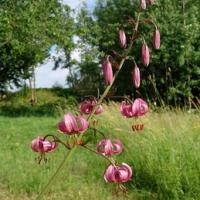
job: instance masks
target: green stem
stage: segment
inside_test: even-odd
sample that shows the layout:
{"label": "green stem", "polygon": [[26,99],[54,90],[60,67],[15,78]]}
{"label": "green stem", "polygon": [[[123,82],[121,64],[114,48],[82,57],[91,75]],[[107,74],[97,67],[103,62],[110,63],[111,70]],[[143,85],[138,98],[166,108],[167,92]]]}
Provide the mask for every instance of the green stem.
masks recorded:
{"label": "green stem", "polygon": [[[111,88],[119,73],[125,61],[131,50],[133,43],[137,36],[138,27],[139,23],[140,14],[139,12],[137,19],[134,31],[133,32],[134,39],[130,42],[129,46],[125,53],[125,54],[120,63],[118,71],[114,74],[113,80],[111,84],[108,86],[107,87],[104,92],[100,99],[98,100],[97,105],[96,105],[91,113],[88,118],[88,123],[91,120],[99,104],[101,104],[103,100],[106,96]],[[77,148],[77,145],[75,145],[68,153],[65,157],[63,161],[61,163],[58,168],[49,181],[42,191],[36,199],[37,200],[43,199],[42,198],[42,197],[47,190],[55,180],[59,173],[64,167],[65,165]],[[79,139],[81,139],[83,135],[84,134],[80,134],[78,138]]]}
{"label": "green stem", "polygon": [[75,150],[76,150],[77,146],[75,146],[72,150],[67,153],[63,160],[60,164],[56,171],[51,178],[47,184],[43,189],[36,199],[37,200],[43,199],[42,198],[42,197],[47,190],[50,186],[55,180],[59,173],[64,167],[67,162],[70,158]]}

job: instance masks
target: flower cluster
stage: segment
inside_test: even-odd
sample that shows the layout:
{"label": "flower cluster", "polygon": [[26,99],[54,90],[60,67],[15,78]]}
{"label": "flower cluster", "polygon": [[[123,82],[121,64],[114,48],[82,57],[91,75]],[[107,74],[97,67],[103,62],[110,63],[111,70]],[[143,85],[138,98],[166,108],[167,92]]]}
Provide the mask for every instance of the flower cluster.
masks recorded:
{"label": "flower cluster", "polygon": [[[103,74],[107,88],[98,101],[96,98],[90,98],[85,100],[79,104],[79,114],[75,115],[70,113],[66,113],[61,121],[57,124],[58,131],[62,133],[66,136],[64,141],[53,135],[47,135],[44,137],[38,137],[32,140],[31,145],[32,150],[40,154],[39,163],[46,153],[53,152],[58,147],[58,143],[62,144],[70,151],[75,145],[88,150],[99,155],[110,162],[106,164],[106,168],[103,175],[106,182],[113,183],[117,183],[118,188],[122,188],[122,183],[124,183],[131,180],[133,173],[132,168],[126,163],[119,164],[115,159],[115,155],[121,154],[123,151],[123,147],[122,142],[118,139],[113,140],[106,138],[103,132],[96,128],[98,123],[96,119],[93,119],[94,115],[101,114],[104,110],[101,104],[108,93],[124,63],[128,59],[133,60],[134,66],[132,76],[132,81],[135,88],[138,90],[141,84],[140,70],[134,58],[130,57],[131,50],[134,40],[138,38],[138,27],[140,22],[150,22],[155,25],[155,29],[153,33],[153,46],[157,51],[160,47],[160,32],[156,25],[150,20],[140,20],[140,12],[136,20],[132,19],[132,24],[135,26],[130,28],[133,30],[131,37],[127,40],[125,31],[121,28],[118,33],[118,37],[119,45],[123,50],[126,49],[122,55],[117,54],[118,59],[107,54],[102,61],[102,68]],[[120,113],[126,118],[137,118],[145,115],[149,110],[147,102],[141,98],[136,98],[132,101],[127,97],[120,103]],[[82,138],[84,132],[86,133],[89,128],[94,134],[99,133],[105,138],[99,141],[95,150],[86,144],[91,141],[91,137],[85,139],[85,133]],[[144,66],[148,68],[150,61],[150,50],[144,38],[142,38],[143,43],[141,45],[141,61]],[[140,11],[145,9],[150,5],[154,4],[154,0],[140,0]],[[144,124],[135,124],[131,126],[133,131],[139,131],[144,129]],[[116,64],[117,68],[113,74],[112,63]],[[46,139],[51,136],[53,140]],[[118,63],[119,57],[121,61]],[[89,115],[86,120],[86,115]]]}

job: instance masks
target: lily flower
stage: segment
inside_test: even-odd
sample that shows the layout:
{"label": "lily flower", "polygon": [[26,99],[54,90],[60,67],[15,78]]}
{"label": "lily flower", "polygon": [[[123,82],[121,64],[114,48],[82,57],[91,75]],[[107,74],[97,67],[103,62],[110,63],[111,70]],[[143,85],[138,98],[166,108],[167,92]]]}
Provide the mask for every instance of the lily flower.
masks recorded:
{"label": "lily flower", "polygon": [[[97,103],[98,102],[94,99],[92,100],[86,100],[80,103],[79,108],[81,113],[86,114],[86,115],[91,113],[96,105]],[[96,109],[94,114],[99,114],[103,112],[104,110],[102,106],[100,104]]]}
{"label": "lily flower", "polygon": [[142,116],[148,112],[148,106],[146,102],[142,99],[140,98],[136,98],[134,102],[127,102],[123,101],[120,106],[120,110],[123,116],[127,117],[128,118],[137,117]]}
{"label": "lily flower", "polygon": [[58,129],[62,132],[69,135],[84,133],[88,128],[89,124],[86,119],[81,116],[75,116],[69,113],[68,113],[64,115],[64,120],[59,123],[58,125]]}
{"label": "lily flower", "polygon": [[104,139],[100,141],[97,146],[97,151],[100,155],[101,154],[105,156],[109,156],[111,155],[120,154],[123,150],[123,146],[120,140],[114,140],[113,142],[109,139]]}
{"label": "lily flower", "polygon": [[55,141],[51,141],[44,139],[46,140],[42,139],[44,138],[38,137],[34,139],[33,139],[31,143],[31,147],[33,151],[43,153],[51,152],[55,150],[57,146],[57,143]]}
{"label": "lily flower", "polygon": [[122,165],[120,166],[109,165],[107,169],[105,170],[104,174],[104,178],[106,182],[110,182],[121,183],[128,182],[131,178],[133,174],[131,167],[127,164],[126,163],[122,163]]}

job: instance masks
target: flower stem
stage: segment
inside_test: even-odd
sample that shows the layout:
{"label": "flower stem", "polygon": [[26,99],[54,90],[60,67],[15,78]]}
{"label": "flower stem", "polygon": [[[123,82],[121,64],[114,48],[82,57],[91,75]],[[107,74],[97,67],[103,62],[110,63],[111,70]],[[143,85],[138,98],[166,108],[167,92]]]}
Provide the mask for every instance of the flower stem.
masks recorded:
{"label": "flower stem", "polygon": [[43,189],[36,199],[37,200],[43,199],[42,198],[42,197],[47,190],[55,180],[59,173],[63,168],[72,155],[75,150],[76,150],[77,146],[76,146],[74,147],[73,148],[73,149],[67,153],[63,160],[60,164],[56,171],[51,178],[47,184]]}

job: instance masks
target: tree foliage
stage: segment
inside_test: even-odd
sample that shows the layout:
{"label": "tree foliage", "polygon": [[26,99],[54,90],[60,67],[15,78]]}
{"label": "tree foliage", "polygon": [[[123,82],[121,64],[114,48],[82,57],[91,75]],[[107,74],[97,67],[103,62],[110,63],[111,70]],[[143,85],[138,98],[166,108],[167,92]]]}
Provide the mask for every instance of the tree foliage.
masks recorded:
{"label": "tree foliage", "polygon": [[[169,103],[182,103],[190,97],[199,97],[200,91],[200,70],[199,66],[200,62],[200,36],[199,32],[200,28],[200,16],[198,15],[199,7],[197,0],[180,0],[176,1],[168,0],[159,0],[152,6],[147,8],[147,11],[142,12],[141,22],[139,27],[140,36],[138,35],[139,39],[134,45],[132,53],[139,66],[142,73],[142,84],[141,93],[150,99],[161,98]],[[130,16],[134,18],[139,6],[139,1],[135,0],[100,0],[97,4],[92,14],[85,7],[79,14],[78,32],[85,50],[82,55],[82,61],[85,62],[85,55],[88,59],[88,47],[90,52],[95,53],[98,58],[102,58],[103,54],[113,54],[110,50],[114,50],[120,53],[123,51],[119,48],[117,33],[120,28],[124,28],[129,38],[133,27],[122,22],[128,20]],[[133,69],[133,62],[127,61],[125,66],[122,72],[125,76],[119,76],[116,89],[118,94],[132,93],[135,90],[131,82],[131,73]],[[140,56],[140,50],[142,41],[143,36],[151,49],[151,62],[147,70],[142,66]],[[155,28],[153,24],[142,22],[144,17],[147,17],[155,22],[159,28],[161,33],[161,47],[160,51],[153,50],[152,39],[153,32]],[[98,71],[100,66],[92,55],[91,63],[92,61]],[[86,71],[84,75],[88,75]],[[82,74],[84,72],[80,70]]]}
{"label": "tree foliage", "polygon": [[48,57],[49,51],[52,45],[56,44],[61,48],[63,48],[68,58],[73,47],[72,37],[73,33],[73,20],[70,15],[70,9],[68,6],[64,6],[57,0],[22,0],[18,1],[12,0],[1,0],[0,9],[0,88],[2,89],[9,83],[13,83],[18,86],[20,83],[21,79],[25,79],[31,76],[31,68],[41,62]]}

